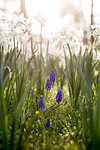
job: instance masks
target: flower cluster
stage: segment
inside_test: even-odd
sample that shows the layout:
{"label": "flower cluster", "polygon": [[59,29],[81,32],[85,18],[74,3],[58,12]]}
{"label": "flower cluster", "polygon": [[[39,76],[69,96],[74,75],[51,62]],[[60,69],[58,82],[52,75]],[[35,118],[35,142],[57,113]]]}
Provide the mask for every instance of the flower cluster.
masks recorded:
{"label": "flower cluster", "polygon": [[7,14],[1,11],[0,12],[0,46],[5,45],[5,50],[8,50],[8,47],[13,49],[14,46],[13,43],[14,38],[16,43],[19,42],[21,45],[21,43],[26,44],[30,37],[29,33],[31,29],[30,25],[30,21],[28,19],[24,18],[24,15],[22,14],[18,16],[16,15]]}
{"label": "flower cluster", "polygon": [[[43,97],[41,94],[39,101],[39,103],[38,107],[41,112],[42,110],[45,111],[45,107]],[[46,128],[50,128],[50,119],[48,118],[46,122]],[[38,115],[39,113],[39,111],[36,111],[35,114]]]}
{"label": "flower cluster", "polygon": [[[52,87],[53,87],[55,80],[55,72],[53,68],[51,71],[50,77],[47,79],[46,85],[46,89],[50,91],[52,85]],[[39,101],[39,103],[38,107],[41,112],[42,110],[45,111],[45,107],[43,97],[41,94]],[[59,88],[56,96],[56,102],[59,104],[62,100],[62,90],[60,89]],[[46,126],[47,129],[50,128],[50,119],[48,118],[47,117]]]}
{"label": "flower cluster", "polygon": [[48,77],[46,84],[46,89],[50,91],[51,87],[51,83],[49,78]]}
{"label": "flower cluster", "polygon": [[51,71],[50,78],[50,82],[52,86],[53,87],[55,80],[55,72],[53,68]]}
{"label": "flower cluster", "polygon": [[58,92],[56,96],[56,101],[59,105],[59,102],[63,101],[62,100],[62,90],[60,89],[58,89]]}
{"label": "flower cluster", "polygon": [[50,76],[47,80],[46,85],[46,89],[50,91],[52,85],[52,88],[54,86],[55,78],[55,73],[54,69],[52,69],[50,75]]}
{"label": "flower cluster", "polygon": [[[38,107],[41,112],[42,110],[45,111],[45,107],[43,97],[41,94],[40,97]],[[62,100],[62,90],[60,89],[59,88],[56,96],[56,102],[59,104]],[[47,129],[50,128],[50,119],[48,118],[47,117],[46,126]],[[39,111],[36,111],[35,114],[38,115],[39,113]],[[49,80],[48,78],[48,82],[51,82]]]}
{"label": "flower cluster", "polygon": [[45,111],[45,107],[43,97],[41,94],[39,101],[39,105],[38,106],[39,110],[41,110]]}
{"label": "flower cluster", "polygon": [[95,38],[93,39],[97,39],[100,38],[100,26],[94,26],[92,24],[91,28],[92,30],[91,31],[91,35]]}
{"label": "flower cluster", "polygon": [[30,71],[29,74],[30,77],[32,77],[32,71]]}
{"label": "flower cluster", "polygon": [[48,117],[46,124],[46,128],[50,128],[50,119]]}

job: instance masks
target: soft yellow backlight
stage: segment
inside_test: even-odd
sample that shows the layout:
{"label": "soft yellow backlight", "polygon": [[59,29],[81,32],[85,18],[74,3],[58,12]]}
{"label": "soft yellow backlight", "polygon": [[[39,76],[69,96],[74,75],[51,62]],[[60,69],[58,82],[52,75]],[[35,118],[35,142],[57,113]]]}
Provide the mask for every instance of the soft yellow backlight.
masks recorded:
{"label": "soft yellow backlight", "polygon": [[95,77],[98,76],[99,72],[98,70],[95,70],[94,75]]}
{"label": "soft yellow backlight", "polygon": [[26,8],[28,12],[28,13],[32,15],[33,14],[34,16],[34,13],[41,13],[45,15],[45,17],[50,18],[52,18],[57,17],[59,9],[59,0],[26,0]]}
{"label": "soft yellow backlight", "polygon": [[[49,37],[52,31],[53,32],[55,31],[56,33],[56,29],[58,32],[59,24],[59,0],[26,0],[26,10],[29,16],[37,16],[37,17],[39,16],[40,18],[40,13],[46,20],[45,27],[43,29],[43,37]],[[40,30],[40,28],[38,24],[37,24],[34,20],[33,18],[32,32],[35,34],[39,34]]]}

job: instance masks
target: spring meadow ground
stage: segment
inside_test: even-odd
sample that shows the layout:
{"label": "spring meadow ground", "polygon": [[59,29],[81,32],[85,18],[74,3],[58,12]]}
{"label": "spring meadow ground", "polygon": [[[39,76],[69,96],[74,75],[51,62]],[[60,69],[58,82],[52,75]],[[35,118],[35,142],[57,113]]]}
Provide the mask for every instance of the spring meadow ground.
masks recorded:
{"label": "spring meadow ground", "polygon": [[[57,55],[53,55],[48,53],[49,44],[47,42],[47,47],[45,51],[45,56],[42,52],[42,41],[39,43],[35,43],[29,33],[30,33],[30,25],[28,21],[24,17],[20,16],[13,16],[13,19],[7,18],[1,15],[0,40],[0,150],[100,150],[100,58],[99,60],[100,42],[99,38],[100,32],[100,28],[96,27],[92,27],[92,31],[88,33],[88,45],[79,45],[77,51],[75,44],[70,41],[66,41],[66,34],[60,34],[59,41],[56,37],[56,42],[55,46],[60,53],[63,54],[63,58]],[[90,40],[91,36],[95,38],[92,44],[91,44]],[[28,54],[30,50],[30,56]],[[55,42],[55,39],[52,41]]]}

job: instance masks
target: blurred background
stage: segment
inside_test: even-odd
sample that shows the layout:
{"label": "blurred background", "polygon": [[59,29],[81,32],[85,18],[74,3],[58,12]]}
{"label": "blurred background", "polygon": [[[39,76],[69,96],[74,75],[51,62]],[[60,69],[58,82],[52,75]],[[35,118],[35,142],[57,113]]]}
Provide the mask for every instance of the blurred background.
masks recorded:
{"label": "blurred background", "polygon": [[[33,23],[32,33],[35,34],[39,34],[40,29],[39,26],[39,21],[38,23],[37,18],[39,19],[40,17],[45,20],[44,21],[43,36],[46,37],[50,37],[51,33],[51,32],[66,31],[73,28],[80,29],[80,28],[84,28],[84,30],[90,27],[91,23],[91,10],[93,14],[92,18],[93,20],[92,24],[99,24],[100,20],[100,11],[99,6],[100,2],[97,0],[0,0],[0,8],[1,10],[6,12],[18,14],[23,13],[25,17],[29,17],[32,19]],[[93,2],[93,6],[92,4]]]}
{"label": "blurred background", "polygon": [[[83,38],[82,36],[83,43],[87,43],[86,35],[91,28],[91,25],[99,25],[100,19],[100,11],[99,6],[100,2],[97,0],[0,0],[0,10],[6,13],[19,15],[23,12],[24,17],[25,17],[31,21],[31,32],[30,30],[31,35],[34,40],[35,41],[40,43],[42,40],[42,46],[46,47],[45,46],[45,44],[47,44],[48,39],[49,39],[53,36],[58,34],[59,33],[66,34],[67,38],[67,39],[76,41],[81,39],[80,37],[82,34]],[[57,36],[54,37],[57,38]]]}

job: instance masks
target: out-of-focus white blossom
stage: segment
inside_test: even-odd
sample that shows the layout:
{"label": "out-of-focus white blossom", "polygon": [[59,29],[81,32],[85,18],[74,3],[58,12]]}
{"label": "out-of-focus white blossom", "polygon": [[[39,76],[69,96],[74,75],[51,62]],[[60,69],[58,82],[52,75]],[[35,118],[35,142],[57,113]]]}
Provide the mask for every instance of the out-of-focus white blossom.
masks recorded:
{"label": "out-of-focus white blossom", "polygon": [[94,29],[92,34],[95,39],[97,39],[100,35],[100,31],[97,27],[96,29]]}
{"label": "out-of-focus white blossom", "polygon": [[78,45],[73,41],[68,41],[68,43],[71,49],[73,50],[77,49]]}
{"label": "out-of-focus white blossom", "polygon": [[91,29],[94,30],[96,27],[93,25],[91,25]]}
{"label": "out-of-focus white blossom", "polygon": [[51,41],[51,42],[57,50],[58,47],[63,54],[65,50],[65,52],[67,56],[69,55],[68,44],[72,53],[73,54],[78,55],[80,50],[80,46],[84,47],[83,46],[83,42],[82,44],[83,37],[84,33],[83,35],[83,31],[81,28],[80,30],[76,32],[74,28],[73,31],[69,32],[62,32],[58,33],[55,35],[53,37]]}
{"label": "out-of-focus white blossom", "polygon": [[99,39],[100,37],[100,26],[97,26],[91,25],[91,29],[90,36],[91,38],[91,34],[93,36],[95,40]]}
{"label": "out-of-focus white blossom", "polygon": [[22,14],[18,16],[13,14],[5,14],[4,12],[0,11],[0,46],[2,46],[3,44],[5,51],[9,48],[7,47],[10,47],[10,45],[12,49],[12,45],[12,44],[14,40],[14,39],[20,43],[20,42],[24,44],[26,44],[30,37],[29,34],[31,29],[29,19],[24,18],[24,15]]}
{"label": "out-of-focus white blossom", "polygon": [[59,63],[60,68],[66,69],[65,68],[65,59],[63,58],[61,58],[61,61]]}
{"label": "out-of-focus white blossom", "polygon": [[26,42],[24,44],[28,42],[27,41],[30,39],[30,35],[26,32],[22,38],[22,41]]}
{"label": "out-of-focus white blossom", "polygon": [[38,22],[39,23],[43,26],[44,26],[47,20],[44,16],[46,15],[39,13],[36,15],[34,13],[34,17]]}

